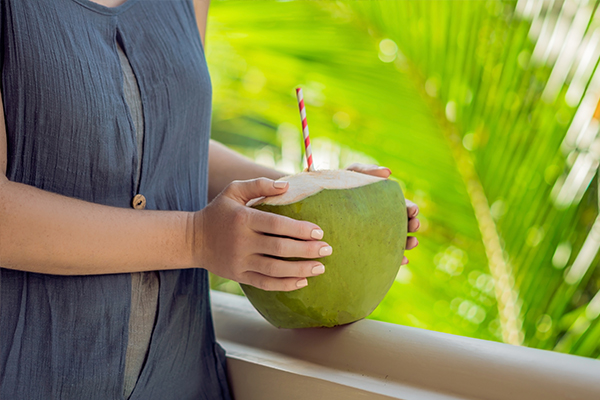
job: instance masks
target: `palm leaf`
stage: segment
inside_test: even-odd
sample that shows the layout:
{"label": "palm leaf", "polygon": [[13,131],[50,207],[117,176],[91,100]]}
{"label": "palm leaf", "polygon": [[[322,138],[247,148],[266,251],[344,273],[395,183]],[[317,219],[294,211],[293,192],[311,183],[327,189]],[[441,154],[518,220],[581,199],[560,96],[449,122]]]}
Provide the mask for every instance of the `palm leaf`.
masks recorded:
{"label": "palm leaf", "polygon": [[[565,67],[555,53],[581,61],[591,45],[596,26],[595,7],[566,1],[559,8],[544,6],[536,12],[534,2],[464,1],[360,1],[332,2],[216,1],[211,8],[207,54],[213,80],[215,109],[212,136],[251,156],[270,153],[274,165],[283,165],[282,155],[292,155],[298,169],[298,152],[289,153],[289,147],[302,146],[293,87],[304,86],[312,142],[343,152],[357,150],[391,168],[408,196],[418,202],[422,211],[421,243],[372,318],[441,331],[598,357],[600,296],[595,302],[590,301],[599,290],[595,237],[590,232],[598,214],[597,189],[586,190],[590,173],[571,191],[565,189],[577,161],[594,150],[567,138],[580,119],[586,104],[600,96],[588,87],[599,57],[592,51],[589,72],[577,74],[578,63]],[[568,53],[566,46],[547,44],[564,32],[575,50]]]}

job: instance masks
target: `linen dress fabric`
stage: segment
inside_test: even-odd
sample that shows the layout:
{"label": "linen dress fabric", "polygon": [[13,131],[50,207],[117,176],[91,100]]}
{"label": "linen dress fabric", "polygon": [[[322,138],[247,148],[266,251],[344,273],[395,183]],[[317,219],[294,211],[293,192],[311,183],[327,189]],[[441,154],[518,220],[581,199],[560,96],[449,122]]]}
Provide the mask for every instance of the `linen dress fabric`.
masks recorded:
{"label": "linen dress fabric", "polygon": [[[158,302],[159,282],[158,272],[140,272],[131,274],[131,288],[132,292],[129,322],[128,341],[124,377],[124,397],[129,398],[138,379],[146,357],[155,320]],[[141,167],[141,157],[143,153],[143,135],[144,131],[143,120],[143,109],[137,80],[125,53],[117,41],[117,49],[123,73],[123,88],[125,97],[134,125],[138,155],[138,160],[136,172],[136,183],[139,182]]]}
{"label": "linen dress fabric", "polygon": [[[129,0],[117,8],[107,8],[87,0],[0,0],[0,64],[8,147],[8,179],[48,191],[104,205],[128,208],[137,192],[147,197],[146,209],[196,211],[207,205],[208,146],[211,106],[211,86],[191,0]],[[132,298],[131,274],[88,276],[53,276],[0,268],[0,399],[124,399],[124,380]],[[159,271],[158,307],[145,360],[130,399],[230,399],[227,384],[224,353],[215,340],[209,302],[207,272],[202,269]],[[137,79],[143,112],[143,133],[142,154],[138,154],[135,126],[124,92],[123,71],[117,49],[119,43]],[[137,182],[137,160],[142,160]]]}

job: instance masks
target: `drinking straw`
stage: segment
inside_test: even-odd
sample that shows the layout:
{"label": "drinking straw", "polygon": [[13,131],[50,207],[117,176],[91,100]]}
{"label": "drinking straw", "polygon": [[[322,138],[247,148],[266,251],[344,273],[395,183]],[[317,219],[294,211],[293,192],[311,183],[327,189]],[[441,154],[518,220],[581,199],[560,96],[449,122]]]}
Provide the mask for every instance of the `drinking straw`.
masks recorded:
{"label": "drinking straw", "polygon": [[308,170],[314,172],[315,170],[313,164],[312,153],[309,134],[309,131],[307,123],[305,107],[303,97],[303,93],[301,88],[296,88],[296,91],[299,107],[302,124],[304,141],[305,149],[305,155],[307,160]]}

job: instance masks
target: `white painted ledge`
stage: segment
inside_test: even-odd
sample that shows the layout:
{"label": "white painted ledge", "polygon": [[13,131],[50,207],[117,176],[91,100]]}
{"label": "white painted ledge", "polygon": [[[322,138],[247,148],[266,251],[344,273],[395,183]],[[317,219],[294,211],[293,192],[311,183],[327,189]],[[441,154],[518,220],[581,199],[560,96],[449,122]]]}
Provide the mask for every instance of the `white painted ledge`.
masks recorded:
{"label": "white painted ledge", "polygon": [[446,400],[452,399],[559,400],[573,399],[592,400],[600,399],[600,361],[581,357],[446,334],[369,320],[364,320],[342,327],[323,329],[286,330],[274,328],[261,317],[244,297],[212,291],[212,311],[218,340],[227,352],[230,381],[236,400],[270,400],[361,399]]}

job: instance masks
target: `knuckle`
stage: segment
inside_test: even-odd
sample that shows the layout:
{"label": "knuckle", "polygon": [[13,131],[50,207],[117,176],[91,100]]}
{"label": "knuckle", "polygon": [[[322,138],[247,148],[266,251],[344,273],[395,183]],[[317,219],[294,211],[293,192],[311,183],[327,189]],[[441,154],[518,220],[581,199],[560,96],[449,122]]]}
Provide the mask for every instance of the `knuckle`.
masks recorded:
{"label": "knuckle", "polygon": [[302,276],[308,277],[313,276],[313,272],[311,271],[319,264],[315,265],[314,262],[307,262],[305,267],[303,270],[305,274]]}
{"label": "knuckle", "polygon": [[268,179],[264,178],[257,178],[253,180],[253,183],[257,189],[259,189],[267,186]]}
{"label": "knuckle", "polygon": [[293,291],[297,289],[298,289],[297,283],[297,279],[286,279],[283,291]]}
{"label": "knuckle", "polygon": [[266,291],[272,291],[277,290],[274,283],[274,280],[269,278],[262,278],[260,284],[260,288]]}
{"label": "knuckle", "polygon": [[307,237],[310,238],[311,233],[314,229],[318,229],[318,227],[314,224],[310,222],[305,221],[291,220],[289,226],[293,233],[294,232],[301,233],[302,235]]}
{"label": "knuckle", "polygon": [[292,277],[300,278],[310,276],[312,275],[311,272],[312,267],[310,263],[305,261],[299,262],[301,261],[298,261],[294,262],[294,267],[290,268],[290,272],[287,276]]}
{"label": "knuckle", "polygon": [[240,185],[240,181],[233,181],[227,185],[224,191],[229,193],[238,189]]}
{"label": "knuckle", "polygon": [[261,177],[254,180],[259,184],[266,184],[270,182],[270,180],[264,177]]}
{"label": "knuckle", "polygon": [[[227,250],[227,257],[231,259],[240,265],[247,265],[247,256],[251,253],[250,249],[252,245],[251,239],[247,238],[249,237],[241,232],[235,232],[228,238],[229,244]],[[243,270],[247,270],[249,268],[241,267]]]}
{"label": "knuckle", "polygon": [[247,273],[245,269],[240,267],[238,261],[232,258],[231,262],[232,264],[229,269],[230,273],[228,279],[231,279],[237,282],[243,283],[247,283],[251,284],[252,282],[251,275]]}
{"label": "knuckle", "polygon": [[280,239],[279,239],[275,241],[273,245],[273,249],[274,255],[278,256],[282,256],[285,254],[286,246],[284,241]]}
{"label": "knuckle", "polygon": [[302,262],[296,269],[293,275],[296,277],[307,277],[312,276],[312,266],[311,264],[306,262]]}
{"label": "knuckle", "polygon": [[284,219],[280,217],[275,216],[273,217],[272,217],[269,223],[271,230],[277,232],[281,231],[284,225]]}
{"label": "knuckle", "polygon": [[238,208],[234,210],[233,221],[235,225],[245,225],[247,222],[248,218],[248,214],[247,210],[243,207],[238,207]]}
{"label": "knuckle", "polygon": [[276,267],[274,264],[274,260],[271,260],[263,266],[263,272],[262,270],[263,275],[270,276],[275,276],[276,274]]}
{"label": "knuckle", "polygon": [[251,284],[251,281],[245,279],[245,275],[239,271],[234,271],[231,278],[233,281],[241,283],[247,283]]}

